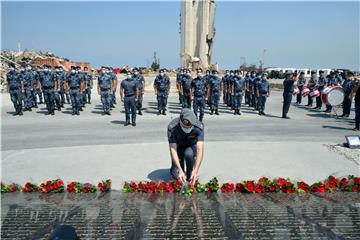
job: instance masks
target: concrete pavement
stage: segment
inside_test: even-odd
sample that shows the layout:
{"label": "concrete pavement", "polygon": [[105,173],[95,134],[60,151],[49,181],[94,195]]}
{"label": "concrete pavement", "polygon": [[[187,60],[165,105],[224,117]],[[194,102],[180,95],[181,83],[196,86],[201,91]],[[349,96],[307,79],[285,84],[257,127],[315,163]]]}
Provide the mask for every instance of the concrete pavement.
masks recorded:
{"label": "concrete pavement", "polygon": [[[92,104],[87,106],[80,116],[72,116],[69,105],[61,112],[56,112],[56,116],[46,116],[43,104],[37,111],[27,112],[21,117],[12,115],[13,110],[8,94],[2,94],[2,181],[22,183],[31,180],[38,182],[59,177],[66,181],[74,180],[96,182],[101,179],[110,178],[114,181],[114,188],[119,189],[125,180],[169,179],[168,170],[170,163],[166,134],[166,126],[172,118],[177,117],[181,109],[177,102],[177,93],[172,91],[169,101],[169,115],[160,117],[156,113],[156,100],[151,88],[147,88],[144,100],[144,116],[138,116],[137,127],[123,127],[124,117],[123,108],[119,101],[111,116],[103,116],[99,97],[93,93]],[[220,116],[205,115],[205,133],[206,143],[205,156],[200,173],[200,179],[205,181],[214,176],[218,176],[220,181],[237,181],[265,176],[274,177],[282,176],[311,182],[324,179],[327,175],[345,176],[349,174],[359,175],[359,164],[338,153],[330,152],[324,144],[337,144],[345,141],[344,135],[353,135],[353,112],[349,119],[337,119],[331,115],[299,107],[292,106],[290,112],[291,120],[281,119],[282,96],[280,92],[272,91],[265,110],[268,116],[259,116],[254,110],[244,107],[241,116],[235,116],[225,106],[221,106]]]}

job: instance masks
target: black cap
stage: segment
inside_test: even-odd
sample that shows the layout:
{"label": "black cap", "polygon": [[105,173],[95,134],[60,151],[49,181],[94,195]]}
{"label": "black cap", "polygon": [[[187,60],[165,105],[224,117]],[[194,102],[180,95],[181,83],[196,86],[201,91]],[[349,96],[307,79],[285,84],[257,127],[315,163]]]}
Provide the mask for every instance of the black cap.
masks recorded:
{"label": "black cap", "polygon": [[181,110],[180,118],[181,122],[185,125],[195,125],[197,121],[196,118],[196,117],[193,111],[189,108],[185,108]]}

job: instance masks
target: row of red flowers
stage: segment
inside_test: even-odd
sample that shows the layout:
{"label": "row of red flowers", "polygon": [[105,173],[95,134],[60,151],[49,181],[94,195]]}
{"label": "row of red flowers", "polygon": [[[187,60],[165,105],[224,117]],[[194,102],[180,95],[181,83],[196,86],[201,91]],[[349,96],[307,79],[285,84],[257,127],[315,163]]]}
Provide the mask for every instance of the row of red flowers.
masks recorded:
{"label": "row of red flowers", "polygon": [[[265,176],[256,181],[252,180],[243,181],[238,183],[224,183],[220,185],[216,177],[204,184],[201,183],[197,180],[193,186],[187,185],[183,185],[177,180],[169,182],[142,181],[137,183],[135,182],[126,182],[123,187],[123,192],[143,192],[147,193],[162,192],[182,192],[186,195],[191,195],[192,193],[211,192],[232,192],[251,193],[274,192],[294,193],[297,192],[334,192],[339,191],[360,192],[360,178],[351,175],[346,178],[337,178],[330,175],[326,180],[310,184],[301,181],[294,183],[288,178],[276,178],[271,180]],[[1,192],[18,192],[16,191],[27,192],[55,193],[67,191],[76,193],[100,192],[108,192],[111,188],[111,180],[106,180],[99,182],[96,187],[90,183],[70,182],[65,186],[64,182],[60,179],[46,181],[39,185],[29,182],[22,186],[15,184],[8,185],[1,183]]]}
{"label": "row of red flowers", "polygon": [[93,185],[90,183],[71,182],[67,184],[66,189],[64,183],[61,179],[49,180],[45,182],[38,185],[30,182],[28,182],[23,186],[14,183],[6,185],[8,184],[1,183],[1,193],[12,192],[29,192],[52,193],[60,193],[65,191],[65,189],[69,192],[79,193],[82,192],[84,193],[101,191],[99,192],[108,192],[111,188],[111,181],[110,179],[99,182],[97,186]]}
{"label": "row of red flowers", "polygon": [[153,181],[139,182],[140,183],[130,182],[131,183],[126,182],[123,187],[123,192],[144,192],[148,193],[159,192],[178,192],[182,191],[185,195],[191,195],[192,193],[209,192],[215,192],[219,191],[224,192],[259,193],[268,192],[300,193],[303,192],[335,192],[337,191],[360,192],[360,177],[356,177],[351,175],[346,178],[339,179],[332,176],[329,177],[324,181],[317,182],[310,185],[302,181],[294,183],[288,178],[287,179],[281,178],[276,178],[272,180],[266,177],[263,177],[256,181],[252,180],[245,181],[238,183],[224,183],[220,185],[217,178],[213,178],[208,183],[202,184],[197,180],[193,186],[186,185],[184,186],[176,180],[168,183],[166,182],[162,182],[158,183]]}

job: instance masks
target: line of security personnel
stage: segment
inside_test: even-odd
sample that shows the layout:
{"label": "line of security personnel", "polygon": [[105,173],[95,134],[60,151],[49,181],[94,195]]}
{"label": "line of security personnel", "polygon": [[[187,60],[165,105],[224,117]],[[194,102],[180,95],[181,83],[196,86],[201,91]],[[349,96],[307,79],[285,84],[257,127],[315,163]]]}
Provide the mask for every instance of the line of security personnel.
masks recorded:
{"label": "line of security personnel", "polygon": [[[15,115],[22,115],[24,111],[32,111],[32,108],[38,108],[38,104],[46,103],[46,115],[54,115],[56,110],[61,111],[65,103],[65,99],[69,103],[71,98],[72,111],[73,115],[79,115],[79,111],[85,106],[85,102],[90,103],[90,99],[92,84],[92,76],[87,72],[87,68],[84,68],[85,71],[81,71],[81,67],[71,66],[71,72],[67,73],[63,70],[62,66],[56,66],[53,72],[50,65],[37,66],[34,70],[31,65],[23,65],[18,72],[15,69],[15,65],[10,64],[7,76],[8,86],[8,90],[15,109]],[[86,96],[82,94],[86,91],[88,100],[86,101]]]}
{"label": "line of security personnel", "polygon": [[[222,93],[222,102],[234,112],[234,115],[241,115],[241,109],[243,98],[245,96],[245,104],[254,109],[259,111],[259,115],[265,115],[265,109],[266,99],[270,94],[270,85],[267,78],[267,73],[260,73],[256,74],[255,72],[247,73],[245,79],[239,70],[226,70],[224,75],[221,79],[218,75],[218,71],[214,70],[213,71],[207,70],[204,76],[202,69],[196,69],[196,77],[192,79],[189,69],[181,69],[176,76],[176,82],[179,95],[179,102],[183,108],[190,108],[192,102],[194,111],[197,117],[199,114],[199,120],[203,121],[205,105],[207,103],[210,111],[210,115],[214,114],[219,115],[219,104]],[[196,88],[198,83],[200,86]]]}

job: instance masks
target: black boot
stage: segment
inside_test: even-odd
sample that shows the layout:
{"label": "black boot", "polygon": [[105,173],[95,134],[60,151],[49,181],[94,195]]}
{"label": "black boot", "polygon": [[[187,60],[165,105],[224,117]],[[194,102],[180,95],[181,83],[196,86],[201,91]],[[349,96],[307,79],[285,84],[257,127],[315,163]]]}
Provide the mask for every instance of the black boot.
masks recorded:
{"label": "black boot", "polygon": [[132,126],[135,127],[136,126],[136,122],[132,122]]}
{"label": "black boot", "polygon": [[158,113],[158,115],[161,115],[161,110],[159,110]]}
{"label": "black boot", "polygon": [[162,113],[162,115],[166,115],[166,110],[163,110]]}
{"label": "black boot", "polygon": [[211,110],[210,115],[213,115],[214,114],[214,110]]}
{"label": "black boot", "polygon": [[141,110],[139,110],[138,113],[139,115],[143,115]]}
{"label": "black boot", "polygon": [[218,115],[219,115],[218,109],[216,109],[215,114]]}
{"label": "black boot", "polygon": [[130,125],[130,121],[128,120],[127,120],[124,125],[125,126],[126,126]]}

